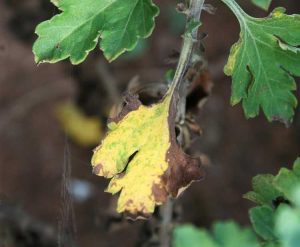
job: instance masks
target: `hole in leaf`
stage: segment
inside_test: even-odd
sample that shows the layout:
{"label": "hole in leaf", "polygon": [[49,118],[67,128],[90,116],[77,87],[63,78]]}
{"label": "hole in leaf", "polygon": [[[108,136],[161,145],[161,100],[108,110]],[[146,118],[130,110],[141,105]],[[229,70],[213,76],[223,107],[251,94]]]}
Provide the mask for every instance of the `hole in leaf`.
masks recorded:
{"label": "hole in leaf", "polygon": [[123,171],[117,175],[120,177],[124,176],[126,172],[127,168],[129,164],[134,158],[138,152],[139,151],[135,151],[128,159],[128,160],[125,166],[124,167]]}
{"label": "hole in leaf", "polygon": [[280,204],[284,204],[291,205],[291,202],[284,197],[282,196],[278,196],[276,199],[272,200],[272,203],[275,208],[277,208]]}
{"label": "hole in leaf", "polygon": [[254,77],[249,65],[247,65],[247,71],[249,72],[250,76],[249,82],[248,82],[246,90],[246,91],[249,96],[249,92],[253,86],[255,78]]}

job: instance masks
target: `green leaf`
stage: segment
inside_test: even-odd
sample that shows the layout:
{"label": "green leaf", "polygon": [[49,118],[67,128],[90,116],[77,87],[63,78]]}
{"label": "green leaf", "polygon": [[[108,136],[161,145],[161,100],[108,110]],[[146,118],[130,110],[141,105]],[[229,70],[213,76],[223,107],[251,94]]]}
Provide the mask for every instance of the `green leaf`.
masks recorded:
{"label": "green leaf", "polygon": [[265,242],[267,243],[263,243],[262,246],[263,247],[282,247],[279,243],[275,242]]}
{"label": "green leaf", "polygon": [[300,210],[300,186],[297,186],[295,190],[294,188],[293,194],[293,198],[292,200],[295,206],[296,205]]}
{"label": "green leaf", "polygon": [[176,247],[258,247],[259,245],[255,236],[252,231],[248,228],[240,228],[236,223],[231,221],[221,222],[213,224],[212,234],[209,234],[206,230],[202,229],[198,229],[190,225],[177,226],[174,230],[173,235],[173,246]]}
{"label": "green leaf", "polygon": [[260,205],[265,205],[271,207],[276,207],[279,205],[274,205],[279,198],[279,204],[282,202],[288,203],[287,198],[293,203],[293,192],[296,187],[300,186],[300,158],[297,158],[293,165],[292,171],[286,168],[281,168],[278,174],[275,176],[268,174],[262,174],[258,175],[253,178],[252,183],[253,190],[245,194],[244,198],[248,199]]}
{"label": "green leaf", "polygon": [[213,231],[216,241],[220,247],[255,247],[259,246],[255,236],[252,230],[248,228],[243,228],[245,229],[240,228],[236,223],[232,221],[227,221],[229,222],[220,223],[216,223],[213,227]]}
{"label": "green leaf", "polygon": [[262,8],[262,9],[267,11],[269,8],[272,1],[273,0],[252,0],[252,3],[257,6],[261,8]]}
{"label": "green leaf", "polygon": [[86,58],[89,52],[95,48],[101,38],[100,46],[103,51],[105,56],[110,62],[126,51],[133,50],[137,43],[139,38],[145,38],[150,35],[154,27],[154,18],[158,15],[159,9],[149,0],[59,0],[54,2],[62,12],[54,17],[50,20],[44,22],[37,26],[36,32],[39,37],[33,47],[36,62],[47,62],[54,63],[64,59],[69,58],[73,64],[79,64]]}
{"label": "green leaf", "polygon": [[298,158],[295,162],[293,166],[293,170],[290,170],[286,168],[282,168],[279,173],[274,180],[274,183],[277,189],[278,189],[284,193],[285,197],[292,201],[293,199],[293,195],[294,189],[298,186],[300,186],[300,159]]}
{"label": "green leaf", "polygon": [[274,209],[268,206],[261,206],[259,207],[255,207],[249,210],[250,219],[254,229],[258,235],[259,235],[265,240],[271,241],[277,239],[276,235],[274,231],[275,222],[274,221]]}
{"label": "green leaf", "polygon": [[265,246],[277,246],[277,240],[282,243],[281,247],[291,247],[300,246],[300,240],[299,236],[300,226],[300,159],[298,158],[294,163],[292,171],[286,168],[281,168],[277,176],[268,175],[259,175],[253,178],[253,191],[247,193],[244,197],[257,203],[263,206],[253,208],[249,211],[250,217],[254,230],[266,241],[273,241]]}
{"label": "green leaf", "polygon": [[276,224],[275,228],[280,238],[282,245],[282,247],[299,247],[300,245],[300,209],[298,208],[292,208],[286,205],[280,207],[276,217]]}
{"label": "green leaf", "polygon": [[282,193],[275,187],[273,183],[275,177],[270,174],[266,174],[262,175],[262,174],[254,177],[252,180],[253,191],[249,192],[244,195],[244,199],[245,198],[254,202],[260,205],[266,205],[270,207],[273,207],[273,200],[280,196],[283,196],[283,193]]}
{"label": "green leaf", "polygon": [[[293,207],[286,205],[281,205],[276,213],[275,221],[276,221],[275,225],[275,229],[282,245],[282,247],[300,247],[300,185],[299,185],[293,189],[291,195],[291,199],[294,203]],[[295,166],[299,161],[299,158]]]}
{"label": "green leaf", "polygon": [[[278,120],[288,124],[292,121],[294,110],[297,104],[297,100],[292,91],[296,90],[296,84],[293,76],[300,76],[300,52],[296,49],[300,44],[300,15],[286,15],[282,8],[275,9],[270,16],[263,18],[254,18],[246,14],[234,0],[223,0],[230,8],[234,13],[238,19],[241,27],[240,39],[231,49],[229,58],[224,70],[227,75],[232,77],[232,88],[231,103],[234,105],[242,101],[245,114],[247,118],[253,118],[259,114],[261,108],[269,121]],[[282,43],[290,49],[282,48]]]}
{"label": "green leaf", "polygon": [[202,247],[200,246],[207,247],[217,247],[216,243],[214,241],[206,230],[202,229],[201,230],[192,225],[182,225],[176,227],[173,232],[173,238],[172,242],[173,242],[172,246],[175,247]]}

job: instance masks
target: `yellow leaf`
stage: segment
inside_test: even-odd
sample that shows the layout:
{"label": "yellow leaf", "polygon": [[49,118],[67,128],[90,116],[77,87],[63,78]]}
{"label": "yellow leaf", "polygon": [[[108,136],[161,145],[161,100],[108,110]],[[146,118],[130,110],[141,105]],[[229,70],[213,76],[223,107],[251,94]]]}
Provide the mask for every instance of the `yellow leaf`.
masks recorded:
{"label": "yellow leaf", "polygon": [[62,103],[57,105],[55,109],[55,113],[58,120],[60,124],[68,136],[81,146],[87,146],[94,145],[98,143],[102,136],[102,125],[99,119],[100,118],[88,116],[81,111],[78,106],[70,102]]}
{"label": "yellow leaf", "polygon": [[100,146],[95,149],[92,161],[93,170],[96,175],[112,178],[106,191],[114,194],[120,192],[117,209],[118,212],[125,212],[133,217],[146,217],[154,211],[155,206],[163,203],[169,195],[175,197],[193,181],[202,179],[202,173],[197,159],[193,159],[184,153],[177,144],[175,130],[176,100],[168,93],[160,103],[149,106],[142,105],[137,96],[128,95],[125,106],[119,115],[108,124],[109,130],[107,136],[103,140]]}

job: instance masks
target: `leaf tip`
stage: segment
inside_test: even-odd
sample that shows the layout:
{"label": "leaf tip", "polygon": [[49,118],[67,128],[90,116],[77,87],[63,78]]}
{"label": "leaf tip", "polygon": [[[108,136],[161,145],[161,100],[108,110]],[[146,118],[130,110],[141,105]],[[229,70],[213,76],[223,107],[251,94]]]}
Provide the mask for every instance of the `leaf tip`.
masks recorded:
{"label": "leaf tip", "polygon": [[271,17],[279,18],[283,16],[285,14],[286,10],[284,7],[278,7],[274,9],[271,13]]}

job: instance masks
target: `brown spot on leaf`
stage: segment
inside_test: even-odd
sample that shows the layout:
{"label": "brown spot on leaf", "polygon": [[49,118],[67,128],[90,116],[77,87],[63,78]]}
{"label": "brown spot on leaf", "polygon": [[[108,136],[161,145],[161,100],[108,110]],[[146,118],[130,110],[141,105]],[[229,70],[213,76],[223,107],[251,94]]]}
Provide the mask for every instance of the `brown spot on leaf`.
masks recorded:
{"label": "brown spot on leaf", "polygon": [[[143,219],[145,220],[149,218],[151,214],[147,213],[145,207],[143,203],[141,203],[139,209],[138,209],[134,212],[124,211],[124,215],[126,218],[134,221],[139,219]],[[133,205],[133,199],[132,201],[131,199],[127,201],[125,205],[128,208],[132,203]]]}
{"label": "brown spot on leaf", "polygon": [[286,125],[284,126],[287,128],[289,128],[292,122],[292,120],[286,120],[281,117],[277,115],[276,115],[272,116],[271,122],[272,121],[277,121],[282,123]]}
{"label": "brown spot on leaf", "polygon": [[93,172],[95,175],[99,175],[100,173],[103,169],[103,165],[101,164],[96,165],[93,169]]}
{"label": "brown spot on leaf", "polygon": [[[122,172],[116,175],[114,176],[119,179],[123,178],[126,174],[125,172]],[[125,170],[125,169],[124,168],[124,170]]]}
{"label": "brown spot on leaf", "polygon": [[169,166],[165,173],[163,174],[162,179],[166,189],[173,197],[177,197],[181,189],[188,187],[192,182],[196,181],[200,181],[204,176],[204,171],[200,168],[201,164],[200,159],[193,158],[188,155],[184,153],[177,143],[175,129],[175,122],[174,120],[176,116],[176,103],[178,96],[175,92],[170,105],[169,115],[168,119],[170,132],[170,140],[171,144],[167,154],[166,158],[169,164]]}
{"label": "brown spot on leaf", "polygon": [[124,105],[120,113],[115,117],[110,118],[108,121],[109,123],[112,122],[118,123],[119,122],[130,112],[138,109],[141,105],[141,103],[138,95],[128,92],[124,97]]}
{"label": "brown spot on leaf", "polygon": [[166,189],[161,185],[157,184],[153,184],[152,189],[152,193],[154,197],[156,203],[163,203],[165,202],[168,195],[168,193]]}

